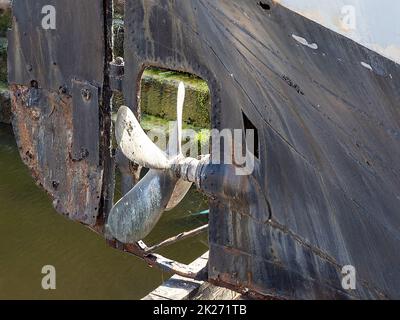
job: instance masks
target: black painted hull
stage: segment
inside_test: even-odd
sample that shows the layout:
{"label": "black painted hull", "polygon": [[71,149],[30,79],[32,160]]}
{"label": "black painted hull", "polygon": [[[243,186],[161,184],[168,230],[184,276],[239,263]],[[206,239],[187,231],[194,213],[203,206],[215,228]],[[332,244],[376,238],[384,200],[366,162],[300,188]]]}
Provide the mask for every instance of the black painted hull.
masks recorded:
{"label": "black painted hull", "polygon": [[[354,42],[276,4],[267,12],[253,1],[202,1],[128,1],[126,11],[126,66],[125,93],[130,104],[136,105],[136,97],[130,92],[132,81],[137,81],[144,65],[154,65],[196,73],[208,81],[212,94],[212,123],[215,128],[242,128],[242,110],[258,129],[260,137],[260,157],[254,174],[270,207],[238,208],[225,201],[212,201],[210,220],[210,251],[209,276],[212,281],[237,288],[248,288],[258,293],[288,298],[400,298],[400,257],[398,253],[400,217],[400,66]],[[346,265],[353,265],[357,272],[357,290],[343,290],[341,269]],[[318,51],[302,45],[292,38],[293,33],[318,44]],[[360,62],[370,64],[374,70],[366,69]]]}

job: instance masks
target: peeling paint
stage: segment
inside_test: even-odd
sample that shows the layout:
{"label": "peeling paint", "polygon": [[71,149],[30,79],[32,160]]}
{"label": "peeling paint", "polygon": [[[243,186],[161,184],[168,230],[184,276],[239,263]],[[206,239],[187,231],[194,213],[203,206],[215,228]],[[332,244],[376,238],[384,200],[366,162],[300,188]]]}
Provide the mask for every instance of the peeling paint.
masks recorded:
{"label": "peeling paint", "polygon": [[315,43],[309,43],[305,38],[292,34],[292,36],[295,40],[301,44],[310,48],[314,50],[316,50],[318,49],[318,45]]}
{"label": "peeling paint", "polygon": [[[400,64],[400,38],[398,32],[400,29],[400,21],[397,17],[400,7],[400,2],[389,0],[374,1],[376,0],[332,0],[328,1],[312,0],[274,0],[273,2],[281,5],[331,30],[349,38],[378,53]],[[343,22],[350,18],[354,20],[354,26],[349,27]],[[352,8],[353,17],[347,16],[351,13],[344,8]]]}
{"label": "peeling paint", "polygon": [[373,71],[373,69],[371,65],[365,62],[361,62],[361,65],[366,68],[372,71]]}

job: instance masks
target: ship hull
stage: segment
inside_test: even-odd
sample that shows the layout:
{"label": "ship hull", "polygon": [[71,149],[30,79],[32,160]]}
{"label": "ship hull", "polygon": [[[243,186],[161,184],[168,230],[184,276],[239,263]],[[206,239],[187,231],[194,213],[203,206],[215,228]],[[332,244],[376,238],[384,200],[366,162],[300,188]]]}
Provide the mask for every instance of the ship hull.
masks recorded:
{"label": "ship hull", "polygon": [[[130,105],[137,106],[136,94],[132,94],[132,83],[138,83],[141,70],[150,65],[195,73],[208,81],[212,96],[212,122],[214,129],[243,128],[243,112],[257,129],[260,142],[259,155],[253,175],[260,186],[259,198],[266,198],[267,206],[256,205],[239,207],[232,201],[211,200],[209,278],[214,283],[267,296],[302,299],[329,298],[363,298],[372,299],[399,298],[400,278],[398,247],[399,242],[400,172],[400,90],[399,65],[353,41],[274,2],[267,11],[255,2],[241,1],[204,1],[128,1],[126,7],[126,66],[125,95]],[[354,266],[357,278],[355,291],[342,286],[344,266]]]}
{"label": "ship hull", "polygon": [[[240,182],[252,191],[243,203],[230,196],[214,196],[210,201],[208,281],[262,298],[271,296],[286,299],[381,299],[400,298],[400,257],[398,253],[400,218],[400,65],[355,41],[277,3],[239,0],[179,0],[127,0],[125,7],[125,73],[123,79],[123,91],[126,104],[135,111],[140,112],[140,82],[144,68],[152,66],[193,73],[207,81],[211,94],[211,121],[213,129],[255,129],[258,140],[254,172]],[[23,19],[27,12],[45,5],[45,1],[14,0],[14,30],[10,33],[9,74],[14,115],[13,123],[22,158],[31,169],[34,177],[53,197],[58,211],[101,232],[113,199],[113,160],[110,153],[111,125],[109,60],[111,45],[110,1],[89,1],[77,15],[69,1],[53,0],[54,4],[71,13],[68,19],[58,19],[57,33],[47,33],[36,26],[39,21]],[[344,287],[346,266],[352,266],[356,272],[355,287]],[[68,52],[63,38],[74,44],[74,52]],[[217,179],[220,172],[210,173],[210,180]]]}

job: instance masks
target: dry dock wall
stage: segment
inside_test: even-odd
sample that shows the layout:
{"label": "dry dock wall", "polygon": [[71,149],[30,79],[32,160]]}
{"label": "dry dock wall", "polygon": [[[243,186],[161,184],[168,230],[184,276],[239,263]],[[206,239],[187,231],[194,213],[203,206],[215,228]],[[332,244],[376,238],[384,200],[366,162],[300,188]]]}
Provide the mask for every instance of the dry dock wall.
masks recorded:
{"label": "dry dock wall", "polygon": [[11,24],[11,12],[10,7],[5,4],[1,5],[0,2],[0,123],[11,123],[11,105],[10,98],[7,87],[7,31]]}

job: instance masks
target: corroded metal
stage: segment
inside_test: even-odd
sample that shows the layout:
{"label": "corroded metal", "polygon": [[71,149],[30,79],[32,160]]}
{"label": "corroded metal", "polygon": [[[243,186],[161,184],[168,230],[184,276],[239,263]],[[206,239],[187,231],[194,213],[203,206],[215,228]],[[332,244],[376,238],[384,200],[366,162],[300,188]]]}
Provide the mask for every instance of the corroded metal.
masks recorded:
{"label": "corroded metal", "polygon": [[[205,0],[179,1],[127,0],[125,10],[125,69],[124,90],[126,104],[138,111],[140,101],[137,97],[142,70],[147,66],[155,66],[197,74],[207,81],[212,94],[212,127],[219,129],[240,129],[245,127],[243,113],[256,128],[259,138],[259,155],[253,175],[242,184],[257,192],[253,204],[235,201],[230,190],[223,186],[221,195],[215,188],[210,213],[210,247],[209,278],[217,284],[246,289],[265,295],[273,294],[284,298],[379,298],[398,297],[400,285],[398,246],[400,221],[398,217],[400,181],[399,113],[400,95],[399,66],[376,53],[273,2],[263,8],[258,1],[229,0],[213,1]],[[347,292],[341,285],[341,270],[343,265],[353,265],[357,271],[357,290]],[[214,174],[229,183],[234,179],[217,170]],[[307,39],[311,47],[300,44],[293,35]],[[368,70],[361,62],[371,66]]]}
{"label": "corroded metal", "polygon": [[[249,126],[256,128],[259,143],[254,172],[249,176],[236,176],[231,166],[203,167],[197,184],[210,198],[210,257],[208,271],[209,281],[260,297],[301,298],[399,298],[400,278],[398,247],[399,242],[400,172],[400,68],[398,64],[286,8],[273,1],[218,0],[127,0],[125,7],[125,71],[122,84],[126,103],[137,115],[140,110],[140,78],[148,65],[197,74],[208,82],[212,98],[212,127],[218,129],[245,129]],[[112,202],[113,178],[113,160],[110,154],[111,127],[109,70],[111,42],[110,1],[52,0],[66,15],[59,16],[57,33],[38,28],[40,14],[27,17],[27,12],[38,12],[48,1],[14,0],[13,30],[10,34],[9,63],[15,130],[22,158],[30,168],[35,179],[53,196],[56,208],[73,219],[86,223],[100,233]],[[73,142],[85,144],[86,138],[77,137],[73,123],[79,114],[71,84],[74,79],[98,88],[99,132],[90,136],[99,147],[98,164],[88,158],[77,159],[73,155]],[[148,255],[136,244],[122,244],[110,239],[112,245],[141,257],[151,264],[166,267],[170,271],[197,277],[183,266],[154,255]],[[343,288],[341,270],[344,265],[353,265],[357,271],[357,289],[349,291]],[[81,91],[79,97],[87,100],[90,94]],[[74,50],[65,50],[73,43]]]}
{"label": "corroded metal", "polygon": [[[111,88],[115,79],[123,75],[111,64],[111,1],[88,1],[81,5],[72,1],[53,0],[51,4],[68,16],[74,16],[74,21],[59,19],[56,34],[40,28],[40,14],[28,18],[25,12],[40,12],[44,1],[14,0],[13,12],[14,16],[13,29],[10,33],[9,62],[9,76],[13,116],[13,126],[22,159],[29,168],[35,181],[51,195],[56,210],[72,219],[87,225],[96,233],[103,235],[106,218],[113,202],[114,174],[114,160],[111,153],[111,110],[110,106]],[[148,264],[182,276],[203,280],[207,278],[207,270],[193,270],[185,265],[148,252],[137,244],[123,244],[111,239],[108,244],[117,249],[128,252],[145,260]],[[64,50],[64,43],[59,40],[64,35],[74,44],[75,52]],[[81,31],[80,37],[74,37],[70,24]],[[78,6],[81,11],[74,11]]]}
{"label": "corroded metal", "polygon": [[141,241],[137,243],[133,244],[124,244],[114,240],[109,240],[108,242],[110,246],[116,249],[126,252],[142,259],[151,266],[154,267],[161,268],[165,272],[174,274],[182,276],[188,278],[202,281],[206,281],[208,278],[208,269],[209,268],[205,267],[199,270],[192,267],[192,266],[180,263],[157,254],[152,253],[147,251],[148,246]]}
{"label": "corroded metal", "polygon": [[73,125],[72,158],[75,161],[87,160],[90,165],[95,166],[99,165],[99,131],[100,127],[99,116],[99,88],[87,82],[72,80],[72,105],[73,111],[72,115]]}
{"label": "corroded metal", "polygon": [[181,241],[188,238],[193,237],[202,233],[208,230],[209,225],[205,225],[200,227],[193,230],[181,233],[173,237],[167,239],[159,243],[145,249],[145,251],[150,252],[154,252],[158,250],[167,246],[169,246],[179,241]]}
{"label": "corroded metal", "polygon": [[[21,157],[25,163],[29,167],[34,178],[54,199],[54,205],[57,211],[66,215],[75,220],[91,225],[96,223],[101,194],[102,180],[102,171],[97,164],[92,165],[87,161],[77,161],[72,157],[73,129],[72,99],[70,96],[41,89],[30,88],[19,85],[11,85],[11,91],[13,118],[13,126]],[[32,100],[32,95],[37,95],[38,100],[34,105],[28,103]]]}
{"label": "corroded metal", "polygon": [[177,178],[171,173],[155,170],[151,170],[140,182],[121,199],[115,204],[110,213],[106,226],[107,237],[113,237],[121,242],[126,243],[133,244],[149,235],[161,217],[167,206],[175,186],[177,182]]}
{"label": "corroded metal", "polygon": [[[111,172],[110,131],[111,124],[110,93],[108,86],[108,63],[110,59],[111,43],[110,28],[107,23],[107,18],[111,11],[111,1],[88,0],[83,2],[75,0],[69,1],[56,0],[52,1],[44,1],[14,0],[13,5],[13,20],[12,29],[9,33],[8,64],[8,73],[14,118],[13,125],[21,156],[30,169],[35,179],[52,197],[56,210],[72,219],[101,229],[109,200],[112,196],[113,181]],[[58,13],[56,30],[46,30],[42,28],[42,8],[46,5],[53,5]]]}
{"label": "corroded metal", "polygon": [[124,62],[122,58],[118,56],[115,60],[110,63],[110,85],[112,90],[117,92],[121,92],[122,90],[122,86],[124,71]]}
{"label": "corroded metal", "polygon": [[[29,85],[32,80],[37,81],[40,87],[57,91],[61,87],[65,87],[69,92],[72,87],[72,79],[86,80],[101,85],[104,80],[104,65],[106,53],[106,41],[104,31],[105,26],[104,1],[92,0],[81,1],[77,0],[64,1],[60,0],[38,0],[34,1],[16,0],[13,4],[13,19],[12,30],[9,34],[8,69],[8,78],[10,83]],[[42,20],[44,16],[41,9],[47,5],[52,5],[56,10],[56,30],[47,30],[42,28]],[[26,15],[29,11],[32,15]]]}

